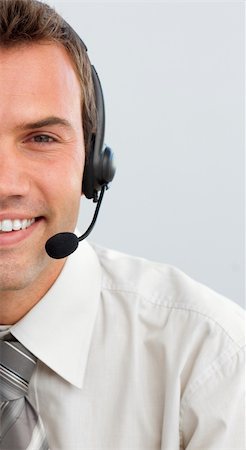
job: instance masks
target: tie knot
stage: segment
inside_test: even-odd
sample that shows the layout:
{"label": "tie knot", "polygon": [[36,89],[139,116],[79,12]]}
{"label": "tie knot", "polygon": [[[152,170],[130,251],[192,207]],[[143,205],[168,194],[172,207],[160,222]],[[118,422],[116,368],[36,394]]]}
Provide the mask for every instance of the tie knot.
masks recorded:
{"label": "tie knot", "polygon": [[17,399],[23,397],[27,394],[29,382],[36,364],[37,358],[31,353],[21,344],[15,340],[6,341],[0,340],[0,401],[8,401]]}

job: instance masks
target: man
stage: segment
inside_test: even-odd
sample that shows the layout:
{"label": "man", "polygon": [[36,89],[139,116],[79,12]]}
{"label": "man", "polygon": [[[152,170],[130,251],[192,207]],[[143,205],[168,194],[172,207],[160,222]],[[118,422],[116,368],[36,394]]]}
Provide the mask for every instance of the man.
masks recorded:
{"label": "man", "polygon": [[[46,448],[64,450],[165,450],[186,449],[241,450],[245,449],[243,381],[244,358],[243,311],[239,306],[195,281],[174,267],[153,263],[98,247],[83,241],[75,252],[67,258],[53,259],[46,254],[45,245],[49,238],[59,232],[74,232],[78,215],[84,166],[90,150],[90,137],[96,128],[93,86],[90,64],[84,48],[75,35],[51,8],[34,0],[0,0],[0,267],[1,379],[2,412],[0,449]],[[26,392],[22,403],[27,419],[13,421],[11,411],[6,415],[7,408],[17,409],[17,396],[7,397],[11,381],[17,388],[23,381]],[[9,355],[8,349],[35,366],[28,382],[23,366]]]}

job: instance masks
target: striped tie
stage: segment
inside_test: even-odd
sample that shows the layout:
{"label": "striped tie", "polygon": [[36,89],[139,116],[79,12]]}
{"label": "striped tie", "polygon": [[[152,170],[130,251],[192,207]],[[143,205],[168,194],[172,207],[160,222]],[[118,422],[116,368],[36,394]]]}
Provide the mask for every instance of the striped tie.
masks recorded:
{"label": "striped tie", "polygon": [[42,422],[36,411],[31,404],[27,397],[28,385],[37,361],[36,357],[11,336],[8,340],[0,340],[0,403],[1,407],[0,414],[0,449],[5,450],[49,450]]}

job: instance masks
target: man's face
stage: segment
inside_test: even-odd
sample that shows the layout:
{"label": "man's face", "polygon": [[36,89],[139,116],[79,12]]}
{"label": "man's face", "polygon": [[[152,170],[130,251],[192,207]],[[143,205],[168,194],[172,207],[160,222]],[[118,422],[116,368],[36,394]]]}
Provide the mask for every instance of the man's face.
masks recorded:
{"label": "man's face", "polygon": [[[8,291],[29,288],[36,283],[45,281],[51,284],[57,269],[62,267],[64,261],[55,261],[48,257],[44,247],[48,238],[57,232],[66,231],[73,231],[76,224],[81,194],[81,186],[84,163],[84,145],[81,112],[81,92],[79,82],[70,59],[66,52],[60,45],[48,43],[37,43],[10,49],[0,49],[0,224],[0,291]],[[24,230],[17,230],[21,226],[27,226]],[[4,231],[15,227],[17,231]]]}

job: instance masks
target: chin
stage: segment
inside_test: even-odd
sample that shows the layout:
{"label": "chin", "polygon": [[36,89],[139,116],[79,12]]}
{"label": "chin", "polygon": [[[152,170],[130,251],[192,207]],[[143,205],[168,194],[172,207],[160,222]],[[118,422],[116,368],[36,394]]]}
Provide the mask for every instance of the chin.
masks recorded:
{"label": "chin", "polygon": [[20,261],[16,258],[11,257],[6,260],[1,265],[1,257],[0,260],[0,291],[19,291],[29,287],[29,289],[33,286],[38,283],[42,273],[44,271],[47,264],[47,259],[44,251],[45,257],[39,259],[38,263],[34,258],[28,258],[28,261],[24,260]]}

